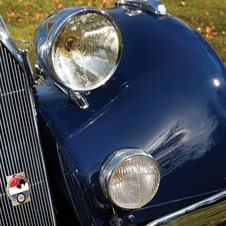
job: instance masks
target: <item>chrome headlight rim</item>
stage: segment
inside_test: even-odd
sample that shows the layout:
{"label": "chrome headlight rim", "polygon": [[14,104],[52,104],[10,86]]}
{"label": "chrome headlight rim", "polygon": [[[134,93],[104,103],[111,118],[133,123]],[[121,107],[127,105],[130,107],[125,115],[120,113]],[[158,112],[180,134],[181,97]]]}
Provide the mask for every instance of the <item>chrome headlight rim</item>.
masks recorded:
{"label": "chrome headlight rim", "polygon": [[[83,92],[89,91],[97,88],[106,83],[113,75],[115,71],[119,64],[122,54],[122,37],[120,29],[118,25],[111,15],[104,11],[100,9],[92,7],[78,7],[71,6],[67,7],[63,7],[55,12],[51,15],[49,17],[61,11],[65,11],[56,22],[47,35],[45,43],[41,48],[43,49],[41,54],[39,54],[36,46],[36,55],[41,57],[38,57],[40,64],[47,73],[49,73],[54,80],[63,87],[69,90]],[[58,77],[57,72],[55,72],[52,60],[52,52],[54,45],[56,39],[61,30],[64,26],[71,18],[83,15],[89,14],[90,13],[94,13],[101,16],[105,18],[111,23],[115,30],[118,35],[118,42],[119,44],[118,49],[118,53],[116,61],[114,65],[108,74],[102,80],[95,84],[87,87],[79,87],[72,85],[74,84],[67,83],[63,81]],[[41,30],[45,33],[42,28],[44,22],[40,26]]]}
{"label": "chrome headlight rim", "polygon": [[121,205],[121,206],[116,203],[112,197],[110,192],[109,191],[110,179],[113,174],[115,169],[122,163],[127,160],[133,157],[143,157],[151,159],[155,165],[158,175],[159,175],[157,185],[155,191],[146,204],[154,197],[159,187],[160,183],[161,176],[160,175],[160,169],[157,163],[153,157],[149,154],[143,151],[142,149],[129,148],[127,149],[121,149],[114,152],[109,156],[102,166],[100,172],[99,179],[101,187],[105,197],[111,201],[115,206],[124,209],[135,209],[140,208],[144,205],[133,208],[127,208]]}

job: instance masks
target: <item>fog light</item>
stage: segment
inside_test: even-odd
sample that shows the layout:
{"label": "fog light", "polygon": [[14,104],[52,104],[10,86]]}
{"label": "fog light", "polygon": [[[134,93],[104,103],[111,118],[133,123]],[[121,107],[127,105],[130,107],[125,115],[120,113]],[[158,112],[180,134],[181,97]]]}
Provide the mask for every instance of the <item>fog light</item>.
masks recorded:
{"label": "fog light", "polygon": [[124,149],[115,152],[110,156],[104,164],[101,169],[100,176],[100,181],[102,189],[106,197],[110,199],[113,204],[121,208],[126,209],[134,209],[142,207],[146,204],[153,198],[157,191],[159,186],[160,180],[160,171],[158,166],[152,156],[143,151],[139,149]]}

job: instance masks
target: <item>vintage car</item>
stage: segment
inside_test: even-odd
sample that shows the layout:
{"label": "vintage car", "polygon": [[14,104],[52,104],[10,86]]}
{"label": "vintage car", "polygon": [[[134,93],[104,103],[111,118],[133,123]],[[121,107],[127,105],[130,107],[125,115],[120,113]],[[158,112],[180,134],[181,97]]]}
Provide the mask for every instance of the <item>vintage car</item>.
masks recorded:
{"label": "vintage car", "polygon": [[114,225],[225,225],[226,219],[226,69],[216,53],[198,32],[177,18],[169,14],[161,2],[154,0],[143,1],[119,0],[114,7],[104,11],[96,8],[88,7],[65,7],[61,8],[45,19],[37,30],[34,43],[37,60],[35,67],[31,66],[27,53],[29,49],[18,47],[13,42],[4,22],[0,18],[0,86],[1,94],[0,117],[0,226],[35,226],[68,225],[99,226]]}

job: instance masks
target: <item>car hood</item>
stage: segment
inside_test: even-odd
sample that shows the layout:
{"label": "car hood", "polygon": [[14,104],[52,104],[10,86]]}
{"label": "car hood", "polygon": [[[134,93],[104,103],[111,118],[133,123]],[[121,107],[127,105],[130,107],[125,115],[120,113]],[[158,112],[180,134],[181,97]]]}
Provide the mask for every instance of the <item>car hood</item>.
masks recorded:
{"label": "car hood", "polygon": [[[225,169],[225,155],[223,151],[225,136],[221,131],[225,126],[225,101],[226,97],[225,86],[226,71],[224,66],[214,51],[198,32],[180,20],[170,15],[164,16],[157,16],[140,11],[132,14],[126,9],[120,7],[111,9],[107,11],[117,22],[121,30],[123,42],[123,51],[121,60],[115,73],[109,81],[86,97],[90,107],[85,110],[81,110],[53,85],[53,81],[48,77],[38,89],[36,96],[37,109],[44,118],[76,169],[79,173],[79,179],[95,216],[100,219],[103,214],[109,213],[110,205],[103,197],[98,178],[100,168],[107,156],[116,150],[124,148],[140,148],[152,155],[158,163],[161,173],[161,181],[159,190],[152,201],[138,211],[145,211],[149,208],[204,194],[207,194],[225,187],[223,169]],[[161,213],[153,211],[149,217],[156,218]]]}

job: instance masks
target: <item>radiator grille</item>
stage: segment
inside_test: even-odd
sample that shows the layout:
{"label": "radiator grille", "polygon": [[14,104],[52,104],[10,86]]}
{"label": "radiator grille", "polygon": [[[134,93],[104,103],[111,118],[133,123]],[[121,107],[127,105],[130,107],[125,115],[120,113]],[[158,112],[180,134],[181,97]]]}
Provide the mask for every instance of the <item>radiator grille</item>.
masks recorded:
{"label": "radiator grille", "polygon": [[71,199],[73,203],[74,208],[81,224],[85,226],[88,225],[92,226],[96,225],[91,213],[89,207],[86,202],[85,197],[80,186],[79,185],[76,175],[70,167],[68,163],[63,155],[61,151],[58,146],[58,153],[61,165],[68,191],[71,197]]}
{"label": "radiator grille", "polygon": [[[43,166],[43,162],[35,120],[35,113],[28,83],[28,79],[23,69],[11,53],[0,40],[0,91],[1,95],[0,104],[0,226],[22,226],[26,225],[33,226],[48,226],[55,225],[52,210],[45,174],[45,170]],[[31,202],[29,202],[13,207],[11,201],[8,197],[6,191],[6,177],[24,171],[31,185]]]}

